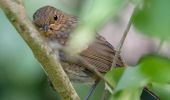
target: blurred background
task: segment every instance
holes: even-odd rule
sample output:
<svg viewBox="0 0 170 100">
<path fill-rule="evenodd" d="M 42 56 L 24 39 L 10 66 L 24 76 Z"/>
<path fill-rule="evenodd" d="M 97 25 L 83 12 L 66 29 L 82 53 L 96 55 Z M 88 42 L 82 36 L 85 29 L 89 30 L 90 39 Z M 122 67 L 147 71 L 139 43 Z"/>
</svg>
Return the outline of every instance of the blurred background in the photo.
<svg viewBox="0 0 170 100">
<path fill-rule="evenodd" d="M 49 85 L 44 71 L 41 66 L 34 57 L 30 49 L 20 36 L 15 29 L 7 19 L 2 10 L 0 8 L 0 33 L 1 37 L 0 42 L 0 100 L 57 100 L 59 99 L 57 94 Z M 132 27 L 127 37 L 121 54 L 126 63 L 130 65 L 135 65 L 141 56 L 148 53 L 152 52 L 156 52 L 156 51 L 159 46 L 160 41 L 154 38 L 149 38 L 141 34 L 136 30 Z M 123 8 L 123 10 L 119 14 L 114 21 L 112 20 L 107 23 L 103 28 L 98 31 L 98 33 L 102 34 L 112 45 L 117 46 L 118 43 L 126 26 L 132 11 L 133 5 L 130 4 Z M 32 16 L 35 11 L 39 8 L 46 5 L 51 5 L 73 15 L 78 15 L 80 10 L 79 8 L 82 7 L 84 0 L 24 0 L 24 2 L 27 14 L 32 21 Z M 90 87 L 86 85 L 80 84 L 74 84 L 77 91 L 81 98 L 85 97 Z M 91 99 L 92 100 L 98 100 L 102 94 L 103 87 L 102 82 L 98 87 Z M 159 53 L 167 56 L 170 55 L 169 50 L 168 44 L 164 43 L 161 50 L 160 49 Z"/>
</svg>

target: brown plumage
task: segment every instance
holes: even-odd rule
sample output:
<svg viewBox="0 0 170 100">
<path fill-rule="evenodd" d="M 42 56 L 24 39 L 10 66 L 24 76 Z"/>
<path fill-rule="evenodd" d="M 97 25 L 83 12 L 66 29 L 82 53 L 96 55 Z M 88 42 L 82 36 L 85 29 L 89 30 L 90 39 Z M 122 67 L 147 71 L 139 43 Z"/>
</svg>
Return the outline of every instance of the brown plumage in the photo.
<svg viewBox="0 0 170 100">
<path fill-rule="evenodd" d="M 39 9 L 34 13 L 33 17 L 33 21 L 34 23 L 41 32 L 53 50 L 56 51 L 56 55 L 58 56 L 58 53 L 57 53 L 59 48 L 66 45 L 66 43 L 71 33 L 72 32 L 73 32 L 77 25 L 77 17 L 67 14 L 53 7 L 49 6 L 46 6 Z M 113 56 L 115 55 L 115 51 L 111 44 L 106 41 L 103 36 L 98 35 L 97 34 L 96 39 L 92 44 L 90 44 L 88 48 L 81 53 L 80 54 L 81 57 L 83 58 L 98 69 L 101 73 L 105 73 L 110 70 L 112 64 Z M 95 75 L 83 66 L 86 66 L 78 62 L 76 62 L 72 63 L 67 60 L 65 60 L 60 56 L 61 58 L 61 63 L 65 71 L 68 75 L 71 80 L 71 81 L 75 81 L 77 82 L 93 84 L 97 79 L 96 77 L 93 76 Z M 124 66 L 124 65 L 120 57 L 120 55 L 118 61 L 116 61 L 116 66 Z M 59 55 L 61 55 L 68 56 L 64 54 L 62 54 L 61 53 L 61 51 Z"/>
</svg>

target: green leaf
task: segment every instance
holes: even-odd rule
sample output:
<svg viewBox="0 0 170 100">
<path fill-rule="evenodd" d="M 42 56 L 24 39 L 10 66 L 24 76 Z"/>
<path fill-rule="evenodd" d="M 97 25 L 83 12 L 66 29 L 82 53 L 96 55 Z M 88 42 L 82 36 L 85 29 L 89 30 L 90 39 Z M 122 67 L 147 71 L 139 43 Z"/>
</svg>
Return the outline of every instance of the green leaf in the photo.
<svg viewBox="0 0 170 100">
<path fill-rule="evenodd" d="M 110 18 L 111 18 L 116 15 L 117 15 L 118 11 L 120 11 L 120 10 L 125 2 L 125 0 L 96 0 L 90 1 L 92 0 L 88 0 L 85 7 L 84 8 L 81 15 L 82 15 L 81 17 L 83 21 L 84 24 L 88 24 L 88 26 L 94 27 L 98 27 L 102 25 L 104 22 Z"/>
<path fill-rule="evenodd" d="M 139 65 L 141 73 L 142 73 L 147 76 L 147 77 L 151 79 L 151 81 L 160 82 L 170 82 L 170 61 L 169 59 L 154 55 L 149 55 L 151 56 L 146 56 L 141 59 Z"/>
<path fill-rule="evenodd" d="M 136 5 L 143 4 L 143 0 L 130 0 L 132 3 Z"/>
<path fill-rule="evenodd" d="M 143 87 L 148 83 L 148 79 L 141 74 L 140 75 L 140 71 L 138 67 L 128 67 L 124 68 L 119 68 L 113 69 L 106 74 L 105 76 L 107 79 L 113 86 L 115 88 L 113 93 L 111 97 L 111 100 L 113 99 L 116 100 L 139 100 L 141 93 Z"/>
<path fill-rule="evenodd" d="M 126 89 L 128 88 L 133 90 L 136 89 L 143 87 L 148 83 L 148 78 L 143 76 L 140 72 L 138 67 L 127 67 L 118 83 L 115 89 L 117 91 L 121 90 Z"/>
<path fill-rule="evenodd" d="M 110 84 L 114 87 L 112 88 L 116 87 L 117 84 L 124 71 L 124 68 L 117 68 L 113 69 L 105 74 L 106 79 L 110 82 L 108 83 L 112 83 Z"/>
<path fill-rule="evenodd" d="M 159 96 L 161 100 L 169 100 L 170 96 L 170 84 L 162 84 L 156 83 L 152 83 L 152 85 L 148 88 L 150 89 L 157 95 Z"/>
<path fill-rule="evenodd" d="M 111 100 L 140 100 L 140 96 L 142 92 L 142 89 L 125 89 L 123 90 L 122 90 L 118 92 L 116 92 L 113 96 L 112 94 Z"/>
<path fill-rule="evenodd" d="M 144 0 L 143 8 L 139 9 L 139 11 L 137 11 L 134 15 L 134 26 L 139 30 L 144 33 L 148 34 L 149 35 L 156 36 L 164 39 L 165 38 L 169 37 L 170 35 L 170 15 L 169 10 L 170 8 L 169 3 L 170 5 L 170 0 Z"/>
<path fill-rule="evenodd" d="M 65 51 L 72 55 L 75 55 L 79 53 L 88 47 L 88 46 L 94 39 L 96 35 L 96 30 L 100 29 L 103 25 L 107 21 L 117 15 L 118 11 L 120 11 L 120 10 L 125 3 L 126 0 L 87 0 L 83 10 L 81 11 L 79 25 L 75 31 L 73 33 L 67 47 Z"/>
</svg>

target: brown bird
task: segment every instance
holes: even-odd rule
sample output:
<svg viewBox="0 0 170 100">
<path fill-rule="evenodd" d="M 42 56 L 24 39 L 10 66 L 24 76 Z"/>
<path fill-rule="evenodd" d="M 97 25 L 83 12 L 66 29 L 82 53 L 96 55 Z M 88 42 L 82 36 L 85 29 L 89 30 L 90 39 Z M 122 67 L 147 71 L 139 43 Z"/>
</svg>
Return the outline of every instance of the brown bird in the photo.
<svg viewBox="0 0 170 100">
<path fill-rule="evenodd" d="M 69 40 L 70 35 L 75 29 L 77 26 L 78 17 L 73 16 L 65 13 L 53 7 L 49 6 L 46 6 L 39 9 L 34 13 L 33 17 L 33 21 L 36 26 L 42 35 L 56 53 L 56 56 L 60 56 L 61 64 L 63 68 L 69 77 L 71 81 L 81 83 L 91 84 L 95 89 L 96 84 L 100 79 L 94 74 L 85 67 L 86 65 L 83 64 L 79 62 L 74 62 L 65 59 L 66 55 L 62 52 L 57 53 L 59 52 L 57 51 L 62 47 L 66 45 L 68 38 Z M 105 73 L 109 71 L 111 67 L 114 55 L 115 55 L 115 51 L 113 47 L 110 43 L 106 41 L 104 37 L 97 35 L 95 40 L 92 44 L 91 43 L 87 49 L 80 53 L 80 56 L 89 63 L 94 66 L 95 66 L 98 71 L 104 74 Z M 117 67 L 124 66 L 124 64 L 122 61 L 120 56 L 119 56 L 117 62 L 116 60 L 116 65 Z"/>
<path fill-rule="evenodd" d="M 41 34 L 49 44 L 58 57 L 60 57 L 61 63 L 62 66 L 72 82 L 75 82 L 88 84 L 92 85 L 92 87 L 88 96 L 87 95 L 87 100 L 95 88 L 100 79 L 93 73 L 85 67 L 86 65 L 78 61 L 74 61 L 74 63 L 71 59 L 67 59 L 66 60 L 67 56 L 64 52 L 58 50 L 61 48 L 66 45 L 68 38 L 69 40 L 70 35 L 75 29 L 77 26 L 78 17 L 73 16 L 65 13 L 53 7 L 49 6 L 44 6 L 36 11 L 33 16 L 33 21 L 36 26 L 40 32 Z M 106 41 L 104 37 L 103 37 L 98 34 L 95 39 L 93 43 L 88 46 L 88 48 L 80 53 L 81 58 L 82 58 L 95 67 L 100 72 L 104 74 L 110 70 L 115 52 L 114 48 L 110 43 Z M 144 91 L 150 95 L 153 99 L 158 100 L 158 97 L 153 93 L 146 88 L 144 88 Z M 126 65 L 122 62 L 122 61 L 120 56 L 119 54 L 117 62 L 116 63 L 116 67 L 122 67 Z"/>
</svg>

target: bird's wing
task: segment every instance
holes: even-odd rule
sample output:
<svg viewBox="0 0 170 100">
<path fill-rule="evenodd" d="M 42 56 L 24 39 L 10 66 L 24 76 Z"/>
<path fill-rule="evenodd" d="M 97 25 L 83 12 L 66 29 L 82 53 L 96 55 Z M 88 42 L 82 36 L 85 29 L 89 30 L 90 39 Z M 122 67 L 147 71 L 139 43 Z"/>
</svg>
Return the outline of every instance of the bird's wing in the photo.
<svg viewBox="0 0 170 100">
<path fill-rule="evenodd" d="M 96 40 L 90 45 L 89 46 L 86 50 L 85 50 L 79 55 L 81 56 L 91 64 L 97 68 L 98 70 L 99 71 L 103 73 L 108 72 L 106 71 L 110 70 L 110 68 L 112 64 L 113 58 L 115 54 L 115 51 L 112 45 L 105 40 L 104 37 L 100 36 L 98 36 Z M 120 56 L 119 56 L 117 61 L 116 62 L 116 66 L 119 67 L 123 67 L 124 65 L 124 63 L 122 61 Z"/>
</svg>

